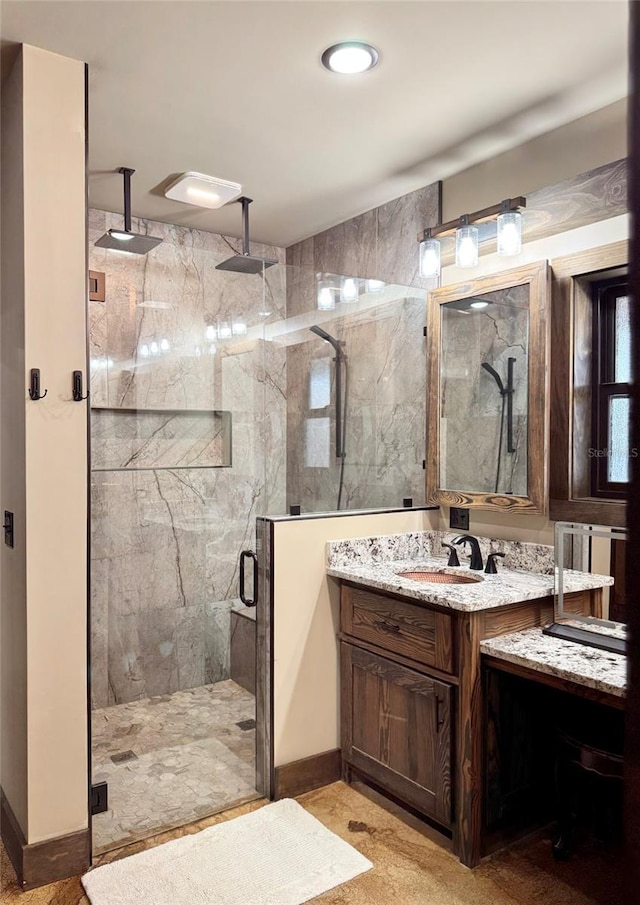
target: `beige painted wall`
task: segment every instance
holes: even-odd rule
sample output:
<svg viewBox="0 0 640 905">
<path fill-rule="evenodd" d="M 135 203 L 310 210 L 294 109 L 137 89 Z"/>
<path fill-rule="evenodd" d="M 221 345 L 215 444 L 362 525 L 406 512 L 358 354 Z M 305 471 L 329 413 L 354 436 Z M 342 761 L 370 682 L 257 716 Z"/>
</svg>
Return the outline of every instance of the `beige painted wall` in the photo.
<svg viewBox="0 0 640 905">
<path fill-rule="evenodd" d="M 428 530 L 436 512 L 426 511 L 401 512 L 306 519 L 276 522 L 274 528 L 274 760 L 276 767 L 339 746 L 339 674 L 337 634 L 339 614 L 339 583 L 326 575 L 326 543 L 331 540 L 373 535 Z"/>
<path fill-rule="evenodd" d="M 18 59 L 2 89 L 1 252 L 2 264 L 0 294 L 2 334 L 1 361 L 1 464 L 0 497 L 1 509 L 12 511 L 15 516 L 15 546 L 12 550 L 0 541 L 0 630 L 1 764 L 0 783 L 11 807 L 25 833 L 27 824 L 27 671 L 25 519 L 26 505 L 25 481 L 24 326 L 24 280 L 22 138 L 22 64 Z"/>
<path fill-rule="evenodd" d="M 2 602 L 21 619 L 14 633 L 20 649 L 17 666 L 22 672 L 26 653 L 26 714 L 19 714 L 22 723 L 26 717 L 26 825 L 24 810 L 24 776 L 15 774 L 3 760 L 3 785 L 19 790 L 21 825 L 30 844 L 87 827 L 87 663 L 86 659 L 87 541 L 87 405 L 71 401 L 72 370 L 86 368 L 85 141 L 84 63 L 24 45 L 18 65 L 22 67 L 22 199 L 24 272 L 22 293 L 7 304 L 15 305 L 16 335 L 24 329 L 24 356 L 14 354 L 9 363 L 13 391 L 9 409 L 24 443 L 24 467 L 17 451 L 12 459 L 3 459 L 3 488 L 15 501 L 20 532 L 13 555 L 3 557 L 3 573 L 8 572 L 6 589 L 11 598 Z M 46 398 L 36 403 L 27 398 L 28 374 L 31 367 L 40 367 Z"/>
<path fill-rule="evenodd" d="M 443 181 L 443 222 L 496 203 L 505 198 L 526 194 L 627 156 L 627 100 L 623 99 L 459 173 Z"/>
</svg>

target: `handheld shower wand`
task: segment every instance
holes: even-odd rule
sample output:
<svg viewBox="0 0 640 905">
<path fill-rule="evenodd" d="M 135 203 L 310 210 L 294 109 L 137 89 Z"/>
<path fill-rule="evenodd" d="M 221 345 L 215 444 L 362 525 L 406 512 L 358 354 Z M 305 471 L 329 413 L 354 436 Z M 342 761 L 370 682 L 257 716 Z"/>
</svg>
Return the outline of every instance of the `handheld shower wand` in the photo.
<svg viewBox="0 0 640 905">
<path fill-rule="evenodd" d="M 499 374 L 490 364 L 483 362 L 481 367 L 494 378 L 502 398 L 502 407 L 500 421 L 500 428 L 495 487 L 495 492 L 498 493 L 504 425 L 505 403 L 507 410 L 507 453 L 516 453 L 513 437 L 513 414 L 514 370 L 515 358 L 509 357 L 507 363 L 507 383 L 505 387 Z"/>
<path fill-rule="evenodd" d="M 312 333 L 331 345 L 335 352 L 335 405 L 336 413 L 335 422 L 336 426 L 335 433 L 335 456 L 341 461 L 337 509 L 340 510 L 344 482 L 345 444 L 348 378 L 347 361 L 341 342 L 317 325 L 313 325 L 309 328 Z M 342 374 L 344 366 L 344 401 L 342 389 Z"/>
</svg>

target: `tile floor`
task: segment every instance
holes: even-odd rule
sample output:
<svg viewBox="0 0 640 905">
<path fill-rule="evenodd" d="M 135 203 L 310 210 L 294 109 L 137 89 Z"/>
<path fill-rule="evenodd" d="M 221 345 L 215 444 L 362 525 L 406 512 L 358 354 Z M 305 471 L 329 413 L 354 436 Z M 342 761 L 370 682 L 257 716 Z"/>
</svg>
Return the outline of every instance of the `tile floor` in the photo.
<svg viewBox="0 0 640 905">
<path fill-rule="evenodd" d="M 92 713 L 93 782 L 108 782 L 109 810 L 93 818 L 93 851 L 98 853 L 201 818 L 255 797 L 255 727 L 255 701 L 252 695 L 230 679 L 215 684 L 97 710 Z"/>
<path fill-rule="evenodd" d="M 298 797 L 299 802 L 325 825 L 363 853 L 374 865 L 372 870 L 312 900 L 321 905 L 513 905 L 620 905 L 625 901 L 625 873 L 616 852 L 596 847 L 579 852 L 571 862 L 557 864 L 552 858 L 549 839 L 542 835 L 529 838 L 486 859 L 473 871 L 464 867 L 433 832 L 416 819 L 407 824 L 396 817 L 396 809 L 364 787 L 348 787 L 340 782 Z M 25 893 L 20 892 L 6 855 L 2 849 L 0 900 L 4 905 L 89 905 L 78 877 Z M 106 863 L 254 810 L 267 802 L 260 800 L 102 856 L 95 863 Z"/>
</svg>

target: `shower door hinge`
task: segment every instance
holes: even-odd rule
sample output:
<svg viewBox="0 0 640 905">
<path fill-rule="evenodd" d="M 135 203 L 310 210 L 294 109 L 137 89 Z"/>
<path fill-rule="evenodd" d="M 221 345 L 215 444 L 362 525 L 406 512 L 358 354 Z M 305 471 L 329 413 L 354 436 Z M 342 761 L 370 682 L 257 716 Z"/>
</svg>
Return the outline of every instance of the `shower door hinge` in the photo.
<svg viewBox="0 0 640 905">
<path fill-rule="evenodd" d="M 427 326 L 424 326 L 423 329 L 423 335 L 426 339 L 427 335 Z"/>
<path fill-rule="evenodd" d="M 422 469 L 425 470 L 426 470 L 426 459 L 423 459 L 422 462 Z"/>
<path fill-rule="evenodd" d="M 100 782 L 91 786 L 90 812 L 92 816 L 101 813 L 108 811 L 108 786 L 106 782 Z"/>
</svg>

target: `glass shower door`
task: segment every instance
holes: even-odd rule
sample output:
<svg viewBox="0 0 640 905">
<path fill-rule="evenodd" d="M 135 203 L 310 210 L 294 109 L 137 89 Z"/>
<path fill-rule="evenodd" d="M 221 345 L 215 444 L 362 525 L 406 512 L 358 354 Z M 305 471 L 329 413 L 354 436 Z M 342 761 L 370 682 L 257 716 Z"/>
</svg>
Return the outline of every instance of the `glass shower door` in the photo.
<svg viewBox="0 0 640 905">
<path fill-rule="evenodd" d="M 262 791 L 256 779 L 256 625 L 239 596 L 239 553 L 255 547 L 255 519 L 267 511 L 268 500 L 284 494 L 284 469 L 272 447 L 282 432 L 284 396 L 278 390 L 277 359 L 265 347 L 264 322 L 284 311 L 284 278 L 278 265 L 258 275 L 220 272 L 215 265 L 229 256 L 229 241 L 215 235 L 142 221 L 133 227 L 164 239 L 145 257 L 96 248 L 93 243 L 111 224 L 111 215 L 93 211 L 90 218 L 90 268 L 105 274 L 105 301 L 90 301 L 92 469 L 92 581 L 91 612 L 92 782 L 108 786 L 108 810 L 93 817 L 94 852 L 102 851 L 200 818 L 256 796 Z M 269 413 L 265 405 L 277 398 Z"/>
</svg>

